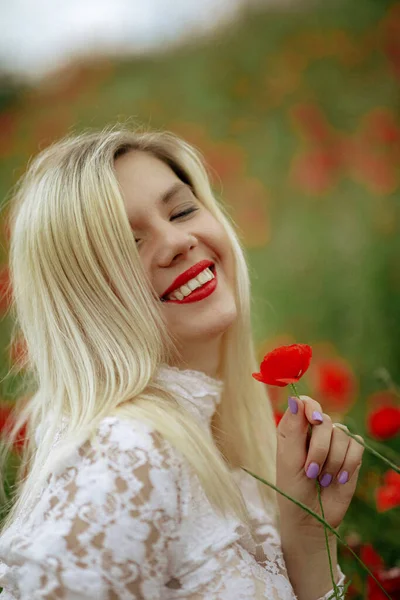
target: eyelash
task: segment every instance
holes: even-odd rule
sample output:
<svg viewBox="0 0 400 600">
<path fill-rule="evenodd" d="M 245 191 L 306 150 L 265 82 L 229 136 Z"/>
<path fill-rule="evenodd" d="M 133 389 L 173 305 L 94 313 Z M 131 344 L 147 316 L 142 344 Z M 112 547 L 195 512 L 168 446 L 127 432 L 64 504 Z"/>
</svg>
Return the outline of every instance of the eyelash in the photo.
<svg viewBox="0 0 400 600">
<path fill-rule="evenodd" d="M 195 212 L 200 209 L 197 207 L 191 207 L 187 209 L 179 213 L 178 213 L 171 218 L 171 222 L 172 221 L 176 219 L 181 218 Z M 135 238 L 135 242 L 137 243 L 142 240 L 139 238 Z"/>
<path fill-rule="evenodd" d="M 196 207 L 189 207 L 189 208 L 179 213 L 178 213 L 171 218 L 171 220 L 176 220 L 174 219 L 180 218 L 187 215 L 192 213 L 198 210 L 198 208 Z"/>
</svg>

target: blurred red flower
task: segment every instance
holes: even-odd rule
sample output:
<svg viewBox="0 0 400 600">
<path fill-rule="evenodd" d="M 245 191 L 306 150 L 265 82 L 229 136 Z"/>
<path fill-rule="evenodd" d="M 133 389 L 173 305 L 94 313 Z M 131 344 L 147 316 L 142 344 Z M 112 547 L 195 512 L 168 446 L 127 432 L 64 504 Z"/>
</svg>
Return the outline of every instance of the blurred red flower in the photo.
<svg viewBox="0 0 400 600">
<path fill-rule="evenodd" d="M 400 567 L 395 567 L 388 570 L 381 569 L 376 571 L 372 571 L 374 575 L 383 588 L 390 596 L 392 600 L 400 600 Z M 367 585 L 366 596 L 367 600 L 387 600 L 387 597 L 370 575 L 367 575 Z"/>
<path fill-rule="evenodd" d="M 400 142 L 400 128 L 397 122 L 396 116 L 389 108 L 375 107 L 364 117 L 364 135 L 366 143 L 379 143 L 387 145 Z"/>
<path fill-rule="evenodd" d="M 12 406 L 7 404 L 0 404 L 0 434 L 6 435 L 9 430 L 13 427 Z M 26 425 L 19 430 L 19 431 L 14 444 L 14 450 L 19 453 L 23 449 L 24 442 L 26 435 Z"/>
<path fill-rule="evenodd" d="M 391 509 L 395 507 L 400 506 L 400 486 L 382 486 L 377 488 L 375 492 L 375 496 L 376 504 L 378 512 L 383 512 Z"/>
<path fill-rule="evenodd" d="M 9 278 L 9 272 L 8 267 L 3 267 L 0 271 L 0 311 L 7 311 L 9 307 L 11 299 L 11 290 Z"/>
<path fill-rule="evenodd" d="M 354 400 L 357 392 L 357 384 L 355 376 L 351 368 L 344 359 L 337 357 L 333 357 L 328 359 L 320 360 L 314 363 L 312 370 L 310 373 L 315 391 L 317 397 L 323 401 L 325 409 L 334 411 L 343 412 L 349 408 L 349 404 Z"/>
<path fill-rule="evenodd" d="M 292 383 L 297 383 L 308 369 L 311 361 L 312 353 L 312 348 L 304 344 L 294 344 L 292 345 L 279 347 L 266 354 L 263 359 L 260 366 L 260 372 L 252 374 L 253 378 L 263 383 L 280 387 L 284 387 Z"/>
<path fill-rule="evenodd" d="M 274 412 L 275 422 L 275 423 L 277 427 L 284 414 L 282 411 L 276 411 Z"/>
<path fill-rule="evenodd" d="M 400 474 L 392 470 L 388 470 L 384 476 L 384 485 L 375 489 L 375 497 L 377 509 L 380 513 L 400 505 Z"/>
<path fill-rule="evenodd" d="M 400 408 L 393 406 L 381 406 L 367 414 L 367 430 L 369 434 L 377 439 L 384 440 L 394 437 L 400 432 Z"/>
<path fill-rule="evenodd" d="M 363 126 L 351 135 L 334 129 L 320 107 L 312 104 L 300 105 L 293 106 L 291 113 L 295 126 L 303 140 L 307 141 L 302 153 L 294 157 L 292 164 L 292 176 L 295 184 L 310 194 L 321 195 L 338 182 L 343 174 L 348 174 L 368 187 L 373 193 L 382 194 L 392 193 L 398 185 L 396 154 L 391 148 L 397 140 L 398 128 L 394 115 L 380 112 L 368 114 Z M 377 134 L 384 151 L 389 145 L 389 152 L 375 150 Z M 374 141 L 369 143 L 371 136 Z"/>
<path fill-rule="evenodd" d="M 23 366 L 26 360 L 26 356 L 27 350 L 26 343 L 24 338 L 19 338 L 12 344 L 10 353 L 10 357 L 13 364 L 18 363 Z"/>
<path fill-rule="evenodd" d="M 392 600 L 400 600 L 400 568 L 393 568 L 386 571 L 384 561 L 382 558 L 375 550 L 372 545 L 373 544 L 368 543 L 363 545 L 360 551 L 360 558 L 371 571 L 382 586 L 391 596 Z M 367 592 L 366 596 L 367 600 L 383 600 L 387 598 L 369 574 L 367 577 Z M 392 592 L 398 592 L 394 594 L 394 596 Z"/>
<path fill-rule="evenodd" d="M 400 473 L 398 473 L 392 469 L 391 469 L 387 471 L 386 472 L 384 476 L 384 482 L 386 486 L 398 486 L 399 490 L 400 488 Z"/>
<path fill-rule="evenodd" d="M 294 159 L 292 169 L 292 175 L 297 184 L 304 190 L 311 194 L 315 194 L 320 195 L 329 189 L 333 184 L 337 173 L 338 163 L 335 153 L 328 149 L 317 149 L 308 151 Z"/>
<path fill-rule="evenodd" d="M 384 567 L 384 562 L 382 557 L 376 552 L 371 543 L 367 543 L 362 546 L 360 552 L 360 558 L 371 571 L 375 569 Z"/>
</svg>

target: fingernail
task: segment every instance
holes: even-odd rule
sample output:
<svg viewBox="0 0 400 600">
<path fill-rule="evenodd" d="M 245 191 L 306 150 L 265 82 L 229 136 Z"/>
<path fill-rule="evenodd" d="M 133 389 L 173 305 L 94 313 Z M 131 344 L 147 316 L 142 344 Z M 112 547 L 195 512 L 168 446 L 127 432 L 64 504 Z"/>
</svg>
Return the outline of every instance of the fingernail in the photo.
<svg viewBox="0 0 400 600">
<path fill-rule="evenodd" d="M 332 475 L 325 473 L 323 477 L 321 478 L 320 482 L 321 486 L 325 487 L 329 486 L 332 480 Z"/>
<path fill-rule="evenodd" d="M 339 483 L 344 484 L 348 481 L 348 472 L 346 471 L 342 471 L 338 478 Z"/>
<path fill-rule="evenodd" d="M 321 422 L 321 423 L 323 422 L 323 418 L 322 414 L 318 411 L 314 411 L 312 415 L 313 420 L 316 420 Z"/>
<path fill-rule="evenodd" d="M 309 464 L 309 466 L 306 473 L 307 475 L 307 477 L 314 479 L 318 476 L 319 470 L 319 466 L 317 463 L 313 462 Z"/>
<path fill-rule="evenodd" d="M 291 397 L 288 398 L 288 403 L 290 410 L 292 413 L 293 414 L 297 414 L 298 410 L 298 406 L 296 401 L 295 398 Z"/>
</svg>

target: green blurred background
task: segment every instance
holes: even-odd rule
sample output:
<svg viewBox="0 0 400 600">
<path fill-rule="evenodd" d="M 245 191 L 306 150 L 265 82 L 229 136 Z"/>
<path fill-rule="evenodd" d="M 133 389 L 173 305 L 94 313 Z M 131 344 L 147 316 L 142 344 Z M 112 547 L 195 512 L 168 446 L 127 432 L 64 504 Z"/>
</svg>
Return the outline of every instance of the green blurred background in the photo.
<svg viewBox="0 0 400 600">
<path fill-rule="evenodd" d="M 66 133 L 125 121 L 176 132 L 202 151 L 210 167 L 215 191 L 238 225 L 249 261 L 253 291 L 253 326 L 260 355 L 278 344 L 298 342 L 312 344 L 316 358 L 340 359 L 351 372 L 353 388 L 343 407 L 327 406 L 339 418 L 350 417 L 361 434 L 366 432 L 366 412 L 375 392 L 395 390 L 392 381 L 400 385 L 400 101 L 400 2 L 373 0 L 332 2 L 320 1 L 300 10 L 246 10 L 235 23 L 199 40 L 145 56 L 75 61 L 31 87 L 4 76 L 0 100 L 0 197 L 4 202 L 31 155 Z M 366 542 L 371 540 L 389 565 L 399 565 L 399 545 L 393 530 L 393 510 L 380 516 L 374 526 L 373 486 L 379 483 L 379 467 L 365 459 L 365 469 L 369 471 L 361 514 L 355 497 L 347 522 Z M 0 371 L 3 378 L 18 352 L 8 347 L 11 325 L 8 316 L 0 324 L 2 355 Z M 4 281 L 7 258 L 6 210 L 3 214 L 0 253 Z M 17 381 L 10 375 L 1 384 L 0 395 L 6 402 L 14 397 Z M 311 378 L 300 392 L 313 394 L 324 404 Z M 399 435 L 385 442 L 392 451 L 399 450 Z M 276 409 L 285 410 L 286 397 L 274 396 Z M 364 589 L 360 583 L 354 597 Z"/>
</svg>

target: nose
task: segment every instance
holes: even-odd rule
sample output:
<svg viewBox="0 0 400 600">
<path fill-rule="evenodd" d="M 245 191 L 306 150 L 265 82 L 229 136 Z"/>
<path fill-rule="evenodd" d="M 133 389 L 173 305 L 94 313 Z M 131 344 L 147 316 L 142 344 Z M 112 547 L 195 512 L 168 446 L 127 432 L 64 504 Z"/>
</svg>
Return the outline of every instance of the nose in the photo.
<svg viewBox="0 0 400 600">
<path fill-rule="evenodd" d="M 189 251 L 198 245 L 198 240 L 193 234 L 177 227 L 172 223 L 167 223 L 159 235 L 157 255 L 157 262 L 160 267 L 168 267 L 171 263 L 179 261 L 179 257 L 185 257 Z"/>
</svg>

